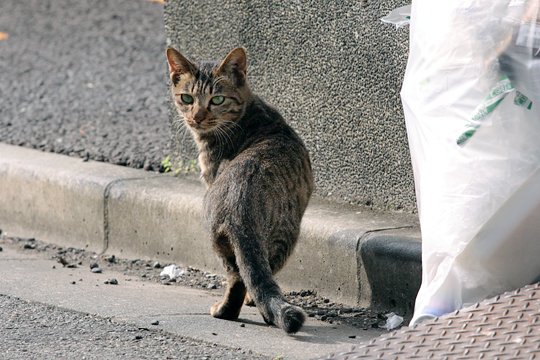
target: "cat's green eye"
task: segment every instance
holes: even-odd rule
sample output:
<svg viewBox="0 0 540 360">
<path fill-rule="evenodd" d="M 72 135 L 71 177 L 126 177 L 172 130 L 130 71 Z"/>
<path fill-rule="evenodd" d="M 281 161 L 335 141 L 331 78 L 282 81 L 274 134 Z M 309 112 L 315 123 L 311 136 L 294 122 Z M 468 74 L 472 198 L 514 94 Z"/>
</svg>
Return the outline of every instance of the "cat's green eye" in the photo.
<svg viewBox="0 0 540 360">
<path fill-rule="evenodd" d="M 214 105 L 220 105 L 224 102 L 225 98 L 224 96 L 215 96 L 211 98 L 210 102 Z"/>
<path fill-rule="evenodd" d="M 184 104 L 192 104 L 194 100 L 192 96 L 188 94 L 181 94 L 181 99 Z"/>
</svg>

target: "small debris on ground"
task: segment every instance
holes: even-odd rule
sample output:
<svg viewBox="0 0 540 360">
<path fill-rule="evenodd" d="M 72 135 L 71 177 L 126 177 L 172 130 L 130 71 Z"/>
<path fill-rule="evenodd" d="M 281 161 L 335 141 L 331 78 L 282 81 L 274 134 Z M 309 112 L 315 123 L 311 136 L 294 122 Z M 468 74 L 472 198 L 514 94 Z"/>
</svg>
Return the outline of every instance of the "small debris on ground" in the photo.
<svg viewBox="0 0 540 360">
<path fill-rule="evenodd" d="M 166 266 L 160 274 L 161 277 L 168 277 L 172 280 L 176 279 L 184 275 L 184 271 L 179 267 L 173 264 L 172 265 Z"/>
<path fill-rule="evenodd" d="M 36 249 L 37 245 L 34 238 L 17 238 L 22 242 L 24 242 L 23 247 L 23 249 L 28 250 L 32 250 Z"/>
<path fill-rule="evenodd" d="M 226 284 L 225 278 L 220 275 L 207 272 L 194 268 L 171 265 L 160 268 L 154 267 L 158 260 L 123 259 L 110 256 L 100 255 L 83 249 L 67 248 L 34 240 L 35 248 L 27 251 L 36 251 L 48 254 L 50 258 L 59 261 L 59 257 L 63 257 L 67 264 L 74 263 L 79 263 L 92 267 L 92 272 L 101 273 L 104 269 L 121 272 L 127 276 L 136 276 L 143 282 L 150 281 L 169 286 L 185 286 L 200 289 L 222 290 Z M 303 308 L 308 317 L 334 324 L 346 324 L 363 330 L 378 329 L 385 329 L 388 316 L 372 309 L 335 303 L 331 300 L 317 295 L 315 291 L 306 289 L 292 291 L 284 294 L 288 302 Z M 29 239 L 23 238 L 13 238 L 4 236 L 1 241 L 6 244 L 13 244 L 20 247 L 26 243 L 30 243 Z M 99 266 L 98 262 L 102 262 L 103 268 Z M 174 276 L 171 278 L 166 271 Z"/>
<path fill-rule="evenodd" d="M 95 268 L 91 268 L 91 272 L 94 273 L 102 273 L 102 269 L 99 267 L 93 267 Z"/>
<path fill-rule="evenodd" d="M 398 327 L 402 324 L 404 319 L 400 316 L 392 312 L 388 314 L 386 314 L 386 321 L 383 326 L 379 326 L 387 330 L 392 330 Z"/>
<path fill-rule="evenodd" d="M 57 256 L 56 258 L 58 263 L 62 264 L 63 267 L 70 268 L 77 268 L 78 266 L 76 264 L 68 262 L 65 258 L 61 256 Z"/>
<path fill-rule="evenodd" d="M 118 280 L 115 278 L 110 278 L 112 279 L 108 279 L 103 283 L 105 284 L 114 285 L 118 285 Z"/>
<path fill-rule="evenodd" d="M 155 326 L 159 325 L 160 321 L 159 323 L 159 320 L 153 320 L 151 323 L 151 325 L 155 325 Z"/>
</svg>

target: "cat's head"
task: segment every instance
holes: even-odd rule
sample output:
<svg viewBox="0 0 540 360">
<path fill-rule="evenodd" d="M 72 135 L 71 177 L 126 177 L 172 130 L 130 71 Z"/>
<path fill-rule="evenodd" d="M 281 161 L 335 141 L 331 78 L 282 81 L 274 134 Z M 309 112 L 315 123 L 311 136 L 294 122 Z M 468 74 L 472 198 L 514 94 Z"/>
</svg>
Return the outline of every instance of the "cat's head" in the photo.
<svg viewBox="0 0 540 360">
<path fill-rule="evenodd" d="M 243 48 L 235 48 L 220 62 L 203 62 L 196 64 L 185 57 L 179 52 L 172 48 L 168 48 L 166 53 L 169 66 L 172 93 L 176 107 L 188 126 L 197 133 L 201 134 L 208 133 L 228 122 L 236 122 L 242 117 L 251 94 L 246 82 L 247 66 L 246 53 Z"/>
</svg>

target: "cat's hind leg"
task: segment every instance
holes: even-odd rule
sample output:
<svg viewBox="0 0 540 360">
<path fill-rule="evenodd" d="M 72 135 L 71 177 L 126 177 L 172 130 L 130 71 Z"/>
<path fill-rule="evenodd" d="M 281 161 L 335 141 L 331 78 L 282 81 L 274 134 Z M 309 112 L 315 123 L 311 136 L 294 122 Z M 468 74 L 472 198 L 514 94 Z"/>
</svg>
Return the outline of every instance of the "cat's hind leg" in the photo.
<svg viewBox="0 0 540 360">
<path fill-rule="evenodd" d="M 256 305 L 254 301 L 249 293 L 246 293 L 246 295 L 244 301 L 244 305 L 251 307 L 255 307 Z"/>
<path fill-rule="evenodd" d="M 222 235 L 216 237 L 214 244 L 214 248 L 218 255 L 222 258 L 227 274 L 227 287 L 223 299 L 212 306 L 210 312 L 213 317 L 230 320 L 234 320 L 238 318 L 246 295 L 246 288 L 240 275 L 234 254 L 229 242 L 226 236 Z"/>
<path fill-rule="evenodd" d="M 213 317 L 229 320 L 234 320 L 238 319 L 244 300 L 246 292 L 246 288 L 239 274 L 229 274 L 227 281 L 227 288 L 222 300 L 214 304 L 211 308 L 210 312 Z"/>
</svg>

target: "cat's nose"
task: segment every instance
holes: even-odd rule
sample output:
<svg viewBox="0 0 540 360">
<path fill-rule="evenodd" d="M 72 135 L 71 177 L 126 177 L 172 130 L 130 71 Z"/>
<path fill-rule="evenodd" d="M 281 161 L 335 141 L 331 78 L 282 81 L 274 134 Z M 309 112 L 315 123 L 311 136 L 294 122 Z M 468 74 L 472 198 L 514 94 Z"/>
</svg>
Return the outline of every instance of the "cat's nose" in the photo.
<svg viewBox="0 0 540 360">
<path fill-rule="evenodd" d="M 193 118 L 196 123 L 199 124 L 204 120 L 206 116 L 206 112 L 204 109 L 200 109 L 195 113 L 194 118 Z"/>
</svg>

